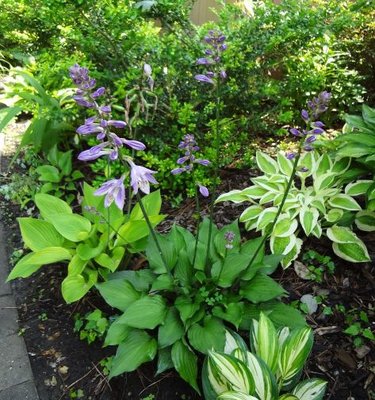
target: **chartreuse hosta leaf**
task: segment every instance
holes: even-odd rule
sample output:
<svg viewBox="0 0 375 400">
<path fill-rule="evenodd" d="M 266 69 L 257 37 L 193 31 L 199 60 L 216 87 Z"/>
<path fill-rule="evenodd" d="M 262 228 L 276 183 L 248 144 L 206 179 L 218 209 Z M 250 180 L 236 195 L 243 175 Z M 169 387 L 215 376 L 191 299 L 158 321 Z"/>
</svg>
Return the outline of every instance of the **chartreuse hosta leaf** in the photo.
<svg viewBox="0 0 375 400">
<path fill-rule="evenodd" d="M 114 279 L 116 280 L 111 280 L 95 285 L 104 299 L 110 306 L 118 309 L 124 311 L 132 304 L 136 301 L 140 299 L 141 295 L 133 286 L 129 281 L 118 279 Z"/>
<path fill-rule="evenodd" d="M 255 392 L 260 399 L 265 400 L 272 400 L 276 398 L 278 393 L 278 390 L 275 378 L 271 371 L 264 361 L 259 357 L 256 356 L 248 351 L 244 352 L 238 349 L 234 352 L 234 356 L 244 362 L 249 369 L 252 376 L 254 380 L 255 388 Z"/>
<path fill-rule="evenodd" d="M 216 398 L 219 400 L 259 400 L 255 397 L 247 394 L 230 391 L 223 393 Z"/>
<path fill-rule="evenodd" d="M 327 229 L 327 236 L 334 242 L 332 246 L 335 253 L 340 257 L 348 261 L 353 262 L 364 262 L 371 261 L 366 247 L 364 243 L 358 238 L 356 234 L 352 232 L 349 228 L 335 225 Z"/>
<path fill-rule="evenodd" d="M 213 389 L 216 393 L 218 395 L 227 391 L 233 391 L 248 394 L 253 394 L 255 388 L 254 381 L 248 368 L 243 362 L 232 356 L 223 353 L 219 353 L 214 351 L 209 352 L 207 367 L 208 379 Z"/>
<path fill-rule="evenodd" d="M 89 268 L 85 268 L 83 274 L 68 275 L 63 281 L 61 285 L 61 289 L 64 300 L 68 303 L 71 303 L 77 301 L 83 297 L 93 286 L 97 282 L 98 274 L 98 270 L 93 270 Z"/>
<path fill-rule="evenodd" d="M 250 330 L 250 343 L 252 351 L 263 360 L 264 360 L 273 373 L 275 373 L 277 368 L 279 348 L 279 343 L 278 338 L 275 327 L 269 318 L 262 312 L 260 314 L 259 321 L 253 320 Z"/>
<path fill-rule="evenodd" d="M 302 328 L 298 328 L 293 330 L 283 343 L 281 347 L 279 362 L 278 380 L 283 388 L 287 388 L 293 381 L 301 371 L 310 353 L 313 343 L 313 337 L 311 329 L 307 326 Z"/>
<path fill-rule="evenodd" d="M 35 202 L 43 218 L 44 219 L 52 223 L 54 218 L 56 214 L 67 215 L 72 214 L 72 209 L 67 203 L 60 199 L 54 196 L 46 194 L 35 194 Z"/>
<path fill-rule="evenodd" d="M 319 216 L 319 212 L 316 208 L 310 207 L 302 207 L 302 208 L 300 212 L 300 223 L 306 234 L 308 236 L 311 234 L 318 222 Z"/>
<path fill-rule="evenodd" d="M 292 390 L 292 394 L 296 396 L 300 400 L 322 400 L 326 390 L 327 382 L 320 379 L 309 379 L 301 382 Z"/>
</svg>

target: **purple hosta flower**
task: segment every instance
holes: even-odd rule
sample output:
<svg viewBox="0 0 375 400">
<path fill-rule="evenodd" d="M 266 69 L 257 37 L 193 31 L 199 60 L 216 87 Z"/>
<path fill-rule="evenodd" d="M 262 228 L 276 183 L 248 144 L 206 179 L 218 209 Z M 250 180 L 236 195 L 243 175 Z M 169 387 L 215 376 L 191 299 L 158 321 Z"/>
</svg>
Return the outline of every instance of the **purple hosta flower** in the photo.
<svg viewBox="0 0 375 400">
<path fill-rule="evenodd" d="M 286 158 L 289 160 L 290 160 L 294 159 L 296 155 L 294 154 L 296 153 L 290 152 L 286 154 Z"/>
<path fill-rule="evenodd" d="M 209 196 L 209 192 L 208 188 L 200 184 L 198 184 L 199 191 L 203 197 L 207 197 Z"/>
<path fill-rule="evenodd" d="M 96 159 L 104 155 L 109 155 L 111 152 L 111 150 L 106 148 L 109 144 L 108 142 L 104 142 L 102 143 L 82 152 L 78 155 L 78 159 L 81 161 L 91 161 Z"/>
<path fill-rule="evenodd" d="M 91 94 L 91 97 L 95 99 L 101 96 L 105 93 L 105 88 L 103 87 L 101 87 L 96 90 L 96 91 Z"/>
<path fill-rule="evenodd" d="M 308 102 L 308 107 L 312 115 L 312 119 L 315 120 L 321 113 L 325 112 L 328 108 L 328 104 L 331 98 L 331 93 L 327 92 L 328 91 L 323 91 L 316 97 L 312 100 Z"/>
<path fill-rule="evenodd" d="M 144 167 L 136 165 L 131 161 L 129 160 L 129 164 L 131 168 L 131 174 L 130 172 L 131 180 L 131 185 L 135 194 L 137 194 L 139 189 L 146 194 L 150 194 L 150 183 L 156 184 L 158 183 L 153 175 L 157 172 Z"/>
<path fill-rule="evenodd" d="M 291 133 L 295 136 L 299 137 L 303 135 L 302 134 L 299 130 L 295 128 L 291 128 L 290 130 L 290 134 Z"/>
<path fill-rule="evenodd" d="M 232 231 L 228 231 L 224 233 L 224 238 L 226 242 L 225 248 L 226 247 L 228 249 L 232 249 L 233 247 L 233 242 L 235 238 L 235 233 Z"/>
<path fill-rule="evenodd" d="M 208 76 L 201 74 L 197 74 L 196 76 L 195 74 L 195 79 L 200 82 L 214 84 L 214 80 Z"/>
<path fill-rule="evenodd" d="M 210 59 L 206 58 L 199 58 L 196 62 L 197 65 L 208 65 L 213 64 L 214 61 Z"/>
<path fill-rule="evenodd" d="M 106 195 L 104 202 L 105 207 L 109 207 L 112 203 L 114 201 L 117 207 L 121 210 L 123 209 L 125 200 L 125 196 L 124 177 L 119 178 L 121 179 L 114 179 L 104 183 L 99 189 L 94 192 L 96 196 Z"/>
<path fill-rule="evenodd" d="M 305 143 L 312 143 L 316 140 L 316 136 L 312 135 L 310 136 L 306 139 Z"/>
</svg>

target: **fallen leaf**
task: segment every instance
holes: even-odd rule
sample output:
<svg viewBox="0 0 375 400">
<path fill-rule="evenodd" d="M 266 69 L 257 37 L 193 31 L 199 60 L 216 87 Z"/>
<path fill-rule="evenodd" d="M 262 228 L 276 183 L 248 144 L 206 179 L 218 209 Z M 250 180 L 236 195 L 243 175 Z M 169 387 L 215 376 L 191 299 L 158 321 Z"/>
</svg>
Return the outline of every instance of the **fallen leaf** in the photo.
<svg viewBox="0 0 375 400">
<path fill-rule="evenodd" d="M 311 278 L 311 273 L 308 269 L 306 265 L 299 261 L 294 261 L 294 269 L 297 275 L 302 279 L 306 280 L 310 280 Z"/>
<path fill-rule="evenodd" d="M 316 312 L 318 308 L 318 304 L 314 296 L 310 294 L 306 294 L 301 297 L 300 301 L 306 305 L 307 307 L 308 314 L 310 314 L 310 315 Z"/>
</svg>

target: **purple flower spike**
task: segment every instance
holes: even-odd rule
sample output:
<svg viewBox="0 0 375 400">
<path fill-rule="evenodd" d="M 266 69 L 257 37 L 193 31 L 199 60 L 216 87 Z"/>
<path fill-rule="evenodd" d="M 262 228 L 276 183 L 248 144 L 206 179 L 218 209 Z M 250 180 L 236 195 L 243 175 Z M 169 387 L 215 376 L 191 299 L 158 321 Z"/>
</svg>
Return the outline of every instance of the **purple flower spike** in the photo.
<svg viewBox="0 0 375 400">
<path fill-rule="evenodd" d="M 97 196 L 106 195 L 104 202 L 105 207 L 109 207 L 114 200 L 117 207 L 121 210 L 123 209 L 125 200 L 125 189 L 123 181 L 124 181 L 124 176 L 119 179 L 114 179 L 104 183 L 99 189 L 93 193 Z"/>
<path fill-rule="evenodd" d="M 208 197 L 209 195 L 209 190 L 204 186 L 200 184 L 198 184 L 199 190 L 199 191 L 203 197 Z"/>
<path fill-rule="evenodd" d="M 137 194 L 139 189 L 146 194 L 150 194 L 150 183 L 156 184 L 158 183 L 153 175 L 157 172 L 144 167 L 135 165 L 132 161 L 128 161 L 131 167 L 131 185 L 135 194 Z"/>
<path fill-rule="evenodd" d="M 214 81 L 212 79 L 205 75 L 201 74 L 197 74 L 196 76 L 195 74 L 195 79 L 200 82 L 214 84 Z"/>
<path fill-rule="evenodd" d="M 142 142 L 134 140 L 121 139 L 124 144 L 131 148 L 135 150 L 145 150 L 146 148 L 146 147 Z"/>
</svg>

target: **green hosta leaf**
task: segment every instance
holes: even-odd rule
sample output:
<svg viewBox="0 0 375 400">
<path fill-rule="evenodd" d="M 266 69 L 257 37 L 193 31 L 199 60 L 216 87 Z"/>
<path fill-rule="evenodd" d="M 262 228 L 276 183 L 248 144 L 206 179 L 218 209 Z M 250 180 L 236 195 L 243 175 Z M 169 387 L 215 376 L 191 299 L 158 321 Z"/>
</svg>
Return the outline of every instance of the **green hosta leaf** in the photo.
<svg viewBox="0 0 375 400">
<path fill-rule="evenodd" d="M 231 323 L 238 329 L 241 322 L 244 310 L 244 305 L 241 301 L 237 303 L 231 303 L 224 305 L 223 304 L 224 309 L 220 306 L 215 306 L 212 310 L 212 315 L 220 318 Z"/>
<path fill-rule="evenodd" d="M 147 296 L 135 301 L 131 304 L 130 304 L 125 313 L 122 322 L 132 327 L 142 329 L 153 329 L 164 322 L 167 310 L 164 298 L 158 295 L 153 296 Z"/>
<path fill-rule="evenodd" d="M 265 303 L 260 305 L 260 309 L 266 313 L 271 321 L 275 324 L 276 327 L 283 327 L 287 326 L 291 328 L 306 326 L 306 322 L 304 317 L 299 311 L 292 307 L 280 302 L 272 301 L 274 302 Z"/>
<path fill-rule="evenodd" d="M 58 232 L 65 238 L 73 242 L 78 242 L 84 240 L 88 237 L 91 230 L 91 224 L 89 220 L 82 216 L 77 214 L 55 214 L 50 221 Z"/>
<path fill-rule="evenodd" d="M 68 266 L 68 275 L 72 276 L 75 275 L 81 274 L 84 270 L 88 262 L 89 261 L 83 260 L 76 254 L 73 257 L 69 263 Z"/>
<path fill-rule="evenodd" d="M 168 236 L 164 236 L 160 234 L 156 234 L 159 245 L 160 245 L 163 257 L 162 257 L 156 244 L 154 238 L 150 235 L 146 251 L 147 258 L 149 262 L 151 270 L 157 274 L 167 273 L 166 267 L 167 269 L 172 270 L 178 260 L 178 256 L 175 249 L 174 244 L 169 238 Z M 164 259 L 167 265 L 164 264 L 163 259 Z"/>
<path fill-rule="evenodd" d="M 324 396 L 327 384 L 327 382 L 320 379 L 309 379 L 301 382 L 292 390 L 292 394 L 296 396 L 300 400 L 322 400 Z"/>
<path fill-rule="evenodd" d="M 183 250 L 181 251 L 180 251 L 178 259 L 176 265 L 174 269 L 174 275 L 178 282 L 184 287 L 188 287 L 191 283 L 193 278 L 194 272 L 193 266 L 191 264 L 187 251 Z"/>
<path fill-rule="evenodd" d="M 269 182 L 269 177 L 267 176 L 259 176 L 261 177 L 256 177 L 251 179 L 252 182 L 258 186 L 266 190 L 267 192 L 262 197 L 263 198 L 267 193 L 268 192 L 278 193 L 281 189 L 280 184 L 274 183 Z"/>
<path fill-rule="evenodd" d="M 291 161 L 286 158 L 283 154 L 279 152 L 277 155 L 277 160 L 279 168 L 284 175 L 289 176 L 291 175 L 293 169 L 293 165 Z"/>
<path fill-rule="evenodd" d="M 266 275 L 258 273 L 252 280 L 242 285 L 240 290 L 240 294 L 248 300 L 255 303 L 258 303 L 267 301 L 283 295 L 287 292 L 271 278 Z"/>
<path fill-rule="evenodd" d="M 320 238 L 322 234 L 322 228 L 320 223 L 318 222 L 312 231 L 312 235 L 313 235 L 318 238 Z M 298 253 L 300 251 L 299 249 Z"/>
<path fill-rule="evenodd" d="M 95 261 L 101 266 L 108 269 L 112 272 L 114 272 L 118 267 L 124 256 L 125 251 L 125 247 L 117 247 L 112 250 L 111 255 L 105 254 L 107 253 L 102 253 L 95 257 Z"/>
<path fill-rule="evenodd" d="M 332 209 L 328 211 L 328 212 L 325 216 L 327 222 L 334 223 L 338 221 L 343 217 L 344 213 L 345 212 L 341 209 Z"/>
<path fill-rule="evenodd" d="M 369 180 L 357 180 L 359 181 L 348 184 L 345 188 L 345 194 L 349 195 L 350 196 L 357 196 L 365 194 L 374 182 L 375 181 Z"/>
<path fill-rule="evenodd" d="M 60 247 L 64 244 L 64 239 L 49 222 L 41 220 L 30 218 L 18 218 L 17 220 L 19 224 L 23 240 L 26 246 L 33 251 L 41 250 L 47 247 Z"/>
<path fill-rule="evenodd" d="M 218 197 L 215 202 L 216 203 L 227 201 L 230 201 L 237 204 L 248 200 L 248 197 L 241 192 L 243 191 L 237 190 L 233 190 L 231 191 L 223 194 Z"/>
<path fill-rule="evenodd" d="M 234 354 L 235 356 L 243 361 L 249 369 L 254 381 L 255 385 L 255 392 L 261 400 L 273 400 L 277 398 L 278 390 L 277 386 L 276 381 L 271 371 L 264 361 L 259 357 L 256 356 L 249 352 L 242 353 L 242 350 L 236 350 Z M 238 356 L 236 354 L 243 356 Z"/>
<path fill-rule="evenodd" d="M 336 208 L 345 209 L 343 210 L 357 211 L 362 210 L 360 206 L 352 197 L 345 194 L 339 194 L 328 200 L 328 203 L 331 207 Z"/>
<path fill-rule="evenodd" d="M 117 320 L 115 320 L 110 326 L 107 332 L 104 344 L 104 346 L 112 346 L 121 344 L 126 338 L 128 334 L 134 329 L 122 323 Z"/>
<path fill-rule="evenodd" d="M 297 258 L 300 253 L 302 247 L 303 241 L 297 237 L 296 242 L 292 249 L 286 254 L 284 256 L 281 262 L 282 267 L 285 269 L 291 265 L 292 261 L 293 261 Z"/>
<path fill-rule="evenodd" d="M 305 152 L 301 157 L 299 162 L 298 164 L 298 168 L 297 175 L 305 178 L 311 175 L 315 169 L 315 165 L 316 161 L 315 159 L 314 152 Z M 301 168 L 307 168 L 307 171 L 302 171 Z"/>
<path fill-rule="evenodd" d="M 188 297 L 179 296 L 181 297 L 177 297 L 177 298 L 175 302 L 175 306 L 179 312 L 181 320 L 185 323 L 190 318 L 200 309 L 200 304 L 196 303 L 193 303 L 191 299 Z"/>
<path fill-rule="evenodd" d="M 55 183 L 59 183 L 61 180 L 60 174 L 58 169 L 55 167 L 51 165 L 43 165 L 36 168 L 36 172 L 40 175 L 39 178 L 40 181 L 50 182 Z"/>
<path fill-rule="evenodd" d="M 236 219 L 232 224 L 225 226 L 215 235 L 214 242 L 215 247 L 217 252 L 221 257 L 225 257 L 225 255 L 233 252 L 237 252 L 239 249 L 241 240 L 241 236 L 240 231 L 238 226 L 238 222 Z M 226 247 L 227 243 L 225 236 L 229 232 L 234 233 L 234 238 L 231 243 L 231 247 L 230 249 Z"/>
<path fill-rule="evenodd" d="M 68 304 L 77 301 L 83 297 L 92 287 L 97 281 L 97 276 L 98 274 L 96 270 L 91 270 L 86 268 L 84 272 L 87 277 L 86 279 L 82 274 L 68 275 L 63 281 L 61 286 L 62 294 L 64 299 Z"/>
<path fill-rule="evenodd" d="M 131 330 L 125 339 L 119 346 L 116 354 L 112 361 L 111 369 L 109 377 L 110 378 L 117 376 L 125 372 L 130 372 L 136 370 L 141 365 L 146 362 L 153 360 L 157 352 L 157 341 L 143 331 L 137 330 Z"/>
<path fill-rule="evenodd" d="M 247 394 L 236 392 L 230 391 L 228 391 L 223 393 L 217 397 L 217 400 L 258 400 L 257 398 Z"/>
<path fill-rule="evenodd" d="M 239 274 L 247 268 L 249 264 L 250 259 L 248 255 L 244 254 L 229 254 L 224 260 L 224 261 L 218 281 L 218 286 L 225 288 L 230 287 L 235 279 L 239 276 Z"/>
<path fill-rule="evenodd" d="M 267 174 L 276 174 L 278 171 L 278 166 L 275 160 L 263 152 L 257 151 L 256 154 L 256 161 L 258 166 L 261 171 Z"/>
<path fill-rule="evenodd" d="M 283 215 L 281 216 L 280 216 L 273 230 L 272 235 L 278 237 L 288 237 L 294 233 L 298 226 L 298 223 L 296 219 L 291 220 L 291 218 L 287 215 Z"/>
<path fill-rule="evenodd" d="M 152 283 L 155 279 L 155 275 L 151 271 L 147 269 L 142 269 L 138 271 L 124 270 L 126 271 L 119 271 L 109 275 L 107 279 L 112 280 L 123 279 L 131 283 L 137 291 L 144 292 L 148 292 Z"/>
<path fill-rule="evenodd" d="M 358 241 L 354 243 L 333 243 L 332 246 L 334 253 L 341 258 L 347 261 L 356 263 L 357 262 L 367 262 L 372 260 L 369 255 L 366 247 L 362 241 L 359 238 Z"/>
<path fill-rule="evenodd" d="M 244 210 L 240 216 L 239 219 L 240 222 L 245 222 L 257 218 L 262 211 L 263 211 L 263 207 L 257 205 L 253 205 Z"/>
<path fill-rule="evenodd" d="M 207 354 L 209 350 L 223 351 L 225 343 L 225 328 L 221 320 L 210 316 L 209 316 L 204 319 L 203 326 L 197 323 L 192 325 L 188 331 L 188 335 L 189 341 L 192 347 L 202 353 Z"/>
<path fill-rule="evenodd" d="M 267 365 L 273 373 L 276 373 L 278 360 L 279 350 L 279 345 L 276 330 L 273 324 L 269 318 L 262 312 L 260 314 L 259 321 L 253 320 L 250 330 L 250 342 L 252 351 L 258 355 Z"/>
<path fill-rule="evenodd" d="M 285 340 L 281 347 L 279 363 L 279 370 L 280 378 L 283 382 L 283 388 L 286 388 L 300 372 L 303 368 L 312 348 L 313 342 L 313 337 L 311 329 L 312 328 L 306 327 L 294 329 Z"/>
<path fill-rule="evenodd" d="M 122 311 L 126 311 L 128 307 L 136 301 L 140 299 L 141 295 L 133 286 L 130 282 L 122 279 L 116 279 L 97 284 L 96 286 L 104 300 L 112 307 L 116 308 Z"/>
<path fill-rule="evenodd" d="M 319 212 L 316 208 L 312 208 L 302 207 L 302 208 L 300 212 L 300 222 L 305 232 L 306 236 L 309 236 L 315 227 L 318 222 L 319 216 Z"/>
<path fill-rule="evenodd" d="M 197 376 L 198 370 L 197 361 L 197 357 L 183 341 L 180 340 L 173 344 L 171 354 L 173 364 L 175 368 L 181 377 L 183 379 L 187 382 L 199 393 L 200 393 L 197 382 Z"/>
<path fill-rule="evenodd" d="M 158 349 L 158 350 L 157 370 L 156 375 L 160 374 L 166 371 L 167 370 L 174 368 L 174 366 L 171 355 L 171 347 L 167 347 L 167 348 Z"/>
<path fill-rule="evenodd" d="M 160 325 L 158 333 L 158 343 L 160 348 L 164 348 L 169 346 L 173 344 L 182 338 L 184 334 L 184 327 L 179 317 L 177 310 L 173 307 L 168 310 L 168 311 L 163 325 Z"/>
<path fill-rule="evenodd" d="M 210 351 L 209 353 L 207 366 L 208 378 L 213 390 L 219 395 L 227 391 L 234 391 L 246 394 L 253 393 L 255 387 L 253 378 L 247 366 L 241 361 L 227 354 Z"/>
<path fill-rule="evenodd" d="M 371 232 L 375 231 L 375 212 L 371 211 L 361 211 L 356 214 L 356 216 L 355 223 L 358 228 L 359 229 L 363 231 L 370 232 Z"/>
<path fill-rule="evenodd" d="M 30 253 L 25 256 L 19 260 L 10 273 L 7 278 L 7 282 L 13 279 L 18 278 L 24 278 L 28 277 L 38 270 L 43 265 L 39 264 L 35 264 L 35 262 L 32 264 L 27 261 L 36 253 Z"/>
<path fill-rule="evenodd" d="M 118 240 L 115 244 L 121 245 L 125 244 L 129 244 L 148 236 L 149 234 L 149 229 L 147 224 L 145 220 L 131 220 L 122 225 L 118 232 Z"/>
<path fill-rule="evenodd" d="M 72 210 L 68 204 L 62 200 L 53 196 L 46 194 L 35 194 L 35 202 L 43 218 L 44 219 L 53 224 L 53 220 L 57 214 L 61 214 L 65 216 L 71 214 L 72 214 Z"/>
<path fill-rule="evenodd" d="M 142 198 L 142 203 L 145 209 L 148 216 L 155 216 L 159 214 L 161 209 L 161 201 L 162 203 L 161 197 L 160 190 L 157 190 L 147 195 Z M 130 214 L 130 220 L 143 220 L 144 218 L 140 205 L 137 203 L 132 210 Z"/>
</svg>

